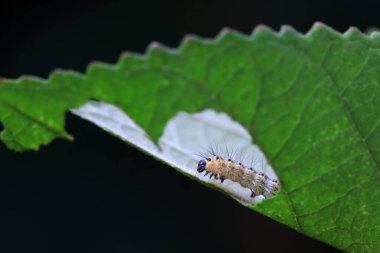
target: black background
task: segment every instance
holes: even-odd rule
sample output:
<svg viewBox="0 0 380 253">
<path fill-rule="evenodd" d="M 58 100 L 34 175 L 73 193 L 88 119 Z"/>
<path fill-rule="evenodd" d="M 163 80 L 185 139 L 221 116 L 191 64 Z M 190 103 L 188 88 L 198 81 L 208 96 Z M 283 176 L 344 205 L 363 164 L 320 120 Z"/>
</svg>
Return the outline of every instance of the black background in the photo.
<svg viewBox="0 0 380 253">
<path fill-rule="evenodd" d="M 67 114 L 67 131 L 76 137 L 75 142 L 57 140 L 37 152 L 16 153 L 9 151 L 0 142 L 0 252 L 217 252 L 256 252 L 264 250 L 268 252 L 291 250 L 297 252 L 335 252 L 333 248 L 297 233 L 287 227 L 251 211 L 225 196 L 194 182 L 106 133 L 89 123 Z M 172 1 L 163 1 L 150 3 L 145 1 L 83 1 L 63 2 L 31 1 L 27 2 L 0 1 L 0 76 L 14 78 L 24 74 L 34 75 L 46 78 L 51 71 L 57 68 L 72 69 L 83 72 L 87 64 L 94 60 L 115 63 L 123 50 L 142 52 L 151 41 L 158 41 L 174 48 L 185 34 L 194 33 L 201 36 L 214 37 L 223 27 L 228 26 L 249 34 L 257 24 L 266 24 L 277 30 L 284 24 L 289 24 L 302 32 L 307 32 L 315 21 L 321 21 L 342 32 L 352 25 L 364 30 L 371 26 L 380 26 L 379 4 L 374 2 L 324 1 L 232 1 L 226 4 L 219 1 Z"/>
</svg>

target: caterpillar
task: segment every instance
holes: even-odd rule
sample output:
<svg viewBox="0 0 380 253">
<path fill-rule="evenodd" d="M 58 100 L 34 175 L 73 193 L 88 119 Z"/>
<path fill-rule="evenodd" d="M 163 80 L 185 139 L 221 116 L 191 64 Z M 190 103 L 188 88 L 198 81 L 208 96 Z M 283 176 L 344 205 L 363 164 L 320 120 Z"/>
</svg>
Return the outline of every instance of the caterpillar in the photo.
<svg viewBox="0 0 380 253">
<path fill-rule="evenodd" d="M 223 158 L 211 151 L 210 155 L 201 155 L 203 159 L 199 160 L 197 168 L 197 172 L 201 173 L 205 171 L 205 176 L 210 174 L 209 178 L 212 179 L 213 177 L 218 180 L 222 183 L 227 179 L 239 183 L 242 187 L 247 188 L 251 191 L 251 198 L 258 196 L 264 196 L 264 198 L 268 198 L 272 197 L 277 194 L 280 188 L 280 182 L 276 179 L 271 179 L 263 173 L 256 172 L 252 167 L 248 167 L 239 162 L 235 162 L 230 158 Z"/>
</svg>

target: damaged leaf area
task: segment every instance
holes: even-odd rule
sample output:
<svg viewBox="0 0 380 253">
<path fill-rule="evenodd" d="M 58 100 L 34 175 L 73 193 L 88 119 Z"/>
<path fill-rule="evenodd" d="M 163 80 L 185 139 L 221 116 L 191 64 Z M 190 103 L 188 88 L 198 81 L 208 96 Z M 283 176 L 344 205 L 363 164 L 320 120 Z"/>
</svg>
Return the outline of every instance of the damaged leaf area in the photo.
<svg viewBox="0 0 380 253">
<path fill-rule="evenodd" d="M 157 143 L 153 142 L 145 131 L 120 109 L 112 105 L 101 102 L 91 101 L 79 108 L 71 111 L 76 115 L 93 123 L 105 130 L 167 164 L 185 175 L 209 186 L 223 191 L 243 204 L 248 206 L 272 197 L 278 193 L 280 186 L 279 181 L 272 168 L 268 163 L 266 158 L 258 146 L 252 144 L 252 138 L 245 128 L 238 123 L 233 121 L 227 114 L 216 112 L 210 109 L 197 113 L 191 114 L 184 112 L 179 112 L 169 121 Z M 206 168 L 206 164 L 215 161 L 211 167 Z M 198 164 L 203 164 L 204 168 L 200 168 Z"/>
<path fill-rule="evenodd" d="M 84 75 L 69 71 L 56 71 L 46 80 L 33 77 L 23 77 L 16 80 L 0 79 L 0 121 L 3 127 L 1 139 L 8 148 L 18 151 L 35 150 L 57 138 L 73 139 L 64 129 L 64 113 L 70 109 L 78 108 L 93 99 L 117 106 L 142 128 L 155 145 L 164 131 L 165 125 L 179 112 L 195 113 L 208 109 L 227 114 L 246 129 L 274 169 L 281 183 L 281 189 L 278 195 L 249 207 L 307 235 L 349 252 L 377 252 L 380 248 L 380 132 L 380 34 L 375 32 L 368 36 L 353 28 L 341 34 L 324 25 L 317 23 L 305 36 L 288 27 L 283 27 L 279 33 L 264 27 L 257 27 L 251 35 L 245 35 L 229 30 L 224 30 L 214 39 L 204 39 L 193 36 L 187 36 L 176 50 L 153 43 L 144 55 L 124 53 L 116 65 L 97 63 L 90 66 Z"/>
</svg>

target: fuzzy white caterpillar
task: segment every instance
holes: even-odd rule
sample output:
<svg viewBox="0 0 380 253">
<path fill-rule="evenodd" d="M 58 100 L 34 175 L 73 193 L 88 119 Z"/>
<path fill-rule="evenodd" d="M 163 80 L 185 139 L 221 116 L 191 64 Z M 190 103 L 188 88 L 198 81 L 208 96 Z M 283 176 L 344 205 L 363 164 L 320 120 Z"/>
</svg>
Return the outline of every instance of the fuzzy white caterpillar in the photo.
<svg viewBox="0 0 380 253">
<path fill-rule="evenodd" d="M 247 188 L 251 190 L 251 198 L 262 195 L 266 198 L 273 197 L 279 191 L 280 185 L 279 181 L 276 179 L 270 179 L 266 174 L 258 172 L 251 167 L 246 166 L 240 162 L 236 162 L 232 160 L 230 156 L 224 158 L 212 151 L 207 155 L 202 155 L 202 159 L 198 162 L 197 172 L 201 173 L 205 171 L 205 176 L 210 174 L 209 178 L 212 179 L 213 177 L 217 180 L 220 180 L 222 184 L 226 178 L 234 182 L 239 183 L 243 187 Z"/>
</svg>

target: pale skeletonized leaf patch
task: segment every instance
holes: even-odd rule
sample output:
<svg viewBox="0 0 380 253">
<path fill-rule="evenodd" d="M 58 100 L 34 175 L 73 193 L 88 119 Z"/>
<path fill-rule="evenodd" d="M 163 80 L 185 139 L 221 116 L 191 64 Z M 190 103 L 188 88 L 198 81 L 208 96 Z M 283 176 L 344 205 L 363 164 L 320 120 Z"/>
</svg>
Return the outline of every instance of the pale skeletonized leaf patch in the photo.
<svg viewBox="0 0 380 253">
<path fill-rule="evenodd" d="M 111 133 L 128 142 L 149 154 L 156 157 L 187 175 L 213 185 L 222 189 L 238 199 L 247 203 L 255 203 L 263 199 L 261 195 L 253 199 L 249 190 L 230 180 L 226 180 L 223 184 L 214 179 L 210 180 L 207 176 L 197 173 L 196 169 L 201 153 L 206 154 L 208 150 L 213 149 L 222 156 L 232 155 L 239 161 L 253 167 L 258 171 L 264 173 L 273 179 L 277 178 L 271 166 L 268 164 L 264 155 L 257 146 L 252 144 L 252 138 L 248 132 L 238 123 L 234 121 L 225 113 L 220 113 L 207 109 L 201 112 L 192 114 L 184 112 L 179 112 L 169 121 L 164 130 L 163 134 L 159 139 L 157 144 L 154 143 L 143 129 L 139 126 L 125 113 L 120 109 L 115 106 L 102 102 L 91 101 L 77 109 L 72 110 L 73 113 L 85 119 L 90 121 Z"/>
</svg>

